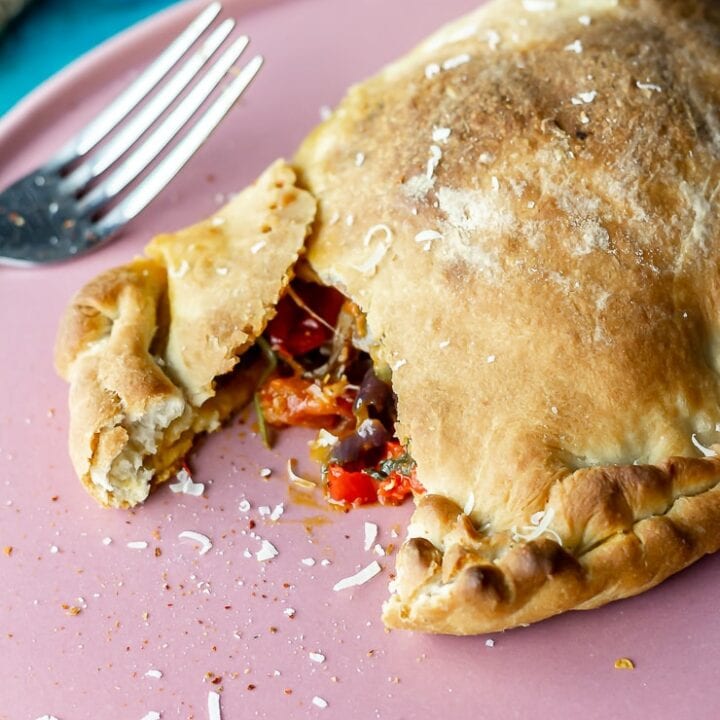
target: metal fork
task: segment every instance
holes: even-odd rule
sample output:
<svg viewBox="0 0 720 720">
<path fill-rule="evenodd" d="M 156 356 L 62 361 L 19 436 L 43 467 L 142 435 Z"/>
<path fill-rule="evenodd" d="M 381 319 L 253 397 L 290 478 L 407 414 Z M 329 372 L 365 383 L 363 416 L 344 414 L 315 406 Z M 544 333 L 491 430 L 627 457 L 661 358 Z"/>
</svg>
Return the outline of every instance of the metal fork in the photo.
<svg viewBox="0 0 720 720">
<path fill-rule="evenodd" d="M 190 24 L 127 89 L 45 163 L 0 193 L 0 264 L 35 265 L 59 261 L 82 254 L 103 244 L 146 207 L 166 186 L 219 124 L 259 71 L 264 59 L 257 54 L 243 67 L 177 143 L 142 181 L 131 188 L 132 183 L 161 153 L 190 121 L 250 43 L 246 35 L 233 41 L 212 66 L 132 152 L 128 153 L 183 93 L 231 33 L 236 21 L 227 18 L 208 34 L 200 46 L 141 108 L 140 103 L 154 90 L 210 27 L 220 13 L 221 4 L 213 1 Z M 137 111 L 120 127 L 121 122 L 139 107 Z"/>
</svg>

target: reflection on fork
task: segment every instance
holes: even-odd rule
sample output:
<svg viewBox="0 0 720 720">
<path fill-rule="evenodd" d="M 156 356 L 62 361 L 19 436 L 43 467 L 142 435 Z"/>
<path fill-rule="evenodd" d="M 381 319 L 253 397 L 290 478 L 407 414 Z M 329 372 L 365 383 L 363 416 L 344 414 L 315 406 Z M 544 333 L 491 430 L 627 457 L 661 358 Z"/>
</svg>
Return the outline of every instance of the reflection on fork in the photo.
<svg viewBox="0 0 720 720">
<path fill-rule="evenodd" d="M 231 43 L 203 75 L 201 71 L 232 32 L 236 21 L 227 18 L 207 35 L 201 44 L 165 82 L 161 82 L 208 30 L 220 13 L 221 4 L 213 1 L 188 26 L 127 89 L 45 163 L 0 193 L 0 264 L 33 265 L 59 261 L 76 256 L 100 246 L 146 207 L 172 179 L 219 124 L 259 71 L 264 59 L 258 54 L 239 70 L 194 123 L 190 122 L 233 66 L 249 43 L 248 36 L 240 36 Z M 132 184 L 174 140 L 178 140 L 139 184 Z M 190 128 L 180 137 L 181 132 L 188 124 Z"/>
</svg>

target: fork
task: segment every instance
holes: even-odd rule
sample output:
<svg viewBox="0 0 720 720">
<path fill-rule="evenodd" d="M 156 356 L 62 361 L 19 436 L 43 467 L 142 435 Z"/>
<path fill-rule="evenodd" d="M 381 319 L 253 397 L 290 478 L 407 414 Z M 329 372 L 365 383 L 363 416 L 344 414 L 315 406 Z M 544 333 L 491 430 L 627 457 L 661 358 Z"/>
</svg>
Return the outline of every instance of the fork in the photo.
<svg viewBox="0 0 720 720">
<path fill-rule="evenodd" d="M 161 82 L 211 27 L 221 11 L 221 2 L 212 2 L 188 26 L 117 98 L 73 137 L 50 159 L 0 193 L 0 264 L 33 265 L 50 263 L 81 255 L 105 243 L 138 214 L 163 190 L 218 125 L 253 80 L 263 63 L 263 57 L 257 54 L 240 71 L 232 67 L 250 42 L 245 34 L 235 39 L 186 94 L 171 108 L 229 36 L 235 25 L 235 20 L 226 19 L 207 35 L 200 45 L 165 82 Z M 232 72 L 235 76 L 177 142 L 138 184 L 132 184 L 180 134 L 226 75 Z"/>
</svg>

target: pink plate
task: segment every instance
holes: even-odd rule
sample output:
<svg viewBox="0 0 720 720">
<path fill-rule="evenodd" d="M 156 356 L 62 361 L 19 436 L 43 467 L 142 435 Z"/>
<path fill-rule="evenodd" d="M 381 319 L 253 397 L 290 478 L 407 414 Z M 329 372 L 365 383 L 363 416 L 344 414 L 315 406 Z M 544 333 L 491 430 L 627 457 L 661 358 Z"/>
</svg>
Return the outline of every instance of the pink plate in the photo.
<svg viewBox="0 0 720 720">
<path fill-rule="evenodd" d="M 502 718 L 717 718 L 720 617 L 715 591 L 720 594 L 720 561 L 711 557 L 643 596 L 588 613 L 572 613 L 532 627 L 486 638 L 453 638 L 384 631 L 378 615 L 395 560 L 364 551 L 364 521 L 376 522 L 381 546 L 397 545 L 411 507 L 361 509 L 343 516 L 312 500 L 299 503 L 288 493 L 286 458 L 298 456 L 300 468 L 312 473 L 302 431 L 287 434 L 273 451 L 263 450 L 249 423 L 235 423 L 206 441 L 192 459 L 195 479 L 207 485 L 203 498 L 174 495 L 165 487 L 133 513 L 100 510 L 78 485 L 67 455 L 67 388 L 52 369 L 52 347 L 60 313 L 74 291 L 99 271 L 132 258 L 154 233 L 180 227 L 211 212 L 226 194 L 241 188 L 277 156 L 290 153 L 318 119 L 320 106 L 337 102 L 348 84 L 369 75 L 443 22 L 473 7 L 475 0 L 297 0 L 290 2 L 226 0 L 225 6 L 269 61 L 245 100 L 183 172 L 117 242 L 91 256 L 57 267 L 32 270 L 0 269 L 0 579 L 0 720 L 31 720 L 49 713 L 62 720 L 139 720 L 152 710 L 164 718 L 206 720 L 209 691 L 220 691 L 224 718 L 447 718 L 492 720 Z M 38 163 L 117 92 L 201 6 L 177 6 L 102 47 L 47 84 L 0 123 L 0 187 Z M 384 572 L 363 587 L 333 593 L 333 584 L 377 558 Z M 211 537 L 213 548 L 201 556 L 197 545 L 177 537 L 185 529 Z M 264 564 L 255 558 L 263 537 L 275 545 L 280 554 Z M 273 523 L 259 509 L 282 504 L 285 513 Z M 615 670 L 612 664 L 620 656 L 634 659 L 636 670 Z M 130 549 L 132 541 L 146 541 L 147 549 Z M 259 476 L 265 466 L 274 469 L 268 480 Z"/>
</svg>

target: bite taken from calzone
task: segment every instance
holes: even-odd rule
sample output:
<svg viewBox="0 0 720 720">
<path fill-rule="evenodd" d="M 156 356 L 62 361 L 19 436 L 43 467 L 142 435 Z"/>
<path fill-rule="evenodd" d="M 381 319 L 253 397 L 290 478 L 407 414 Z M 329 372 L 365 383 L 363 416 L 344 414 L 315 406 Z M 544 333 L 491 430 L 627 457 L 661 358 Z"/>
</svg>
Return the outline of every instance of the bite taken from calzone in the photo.
<svg viewBox="0 0 720 720">
<path fill-rule="evenodd" d="M 334 502 L 395 502 L 411 492 L 417 506 L 397 559 L 396 578 L 382 616 L 389 627 L 455 634 L 483 633 L 531 623 L 570 609 L 587 609 L 641 592 L 720 546 L 720 349 L 717 192 L 720 185 L 720 8 L 709 0 L 495 0 L 436 33 L 408 55 L 352 89 L 329 118 L 308 136 L 293 161 L 293 213 L 271 239 L 286 249 L 265 266 L 258 248 L 270 224 L 257 212 L 235 226 L 245 241 L 225 244 L 232 278 L 215 270 L 180 288 L 215 256 L 188 231 L 150 244 L 147 258 L 109 276 L 123 292 L 106 280 L 77 296 L 58 344 L 59 365 L 71 379 L 71 446 L 78 474 L 106 505 L 132 505 L 178 468 L 196 433 L 212 429 L 254 394 L 261 424 L 321 426 L 315 450 L 322 461 L 328 494 Z M 239 287 L 260 272 L 269 273 L 262 307 L 254 310 Z M 112 369 L 115 352 L 144 358 L 127 388 Z M 208 421 L 202 420 L 223 387 L 243 387 Z M 261 200 L 264 213 L 280 213 L 283 192 Z M 232 317 L 219 325 L 216 312 L 198 313 L 194 297 Z M 154 397 L 165 403 L 148 420 Z M 88 407 L 106 408 L 91 419 Z"/>
</svg>

